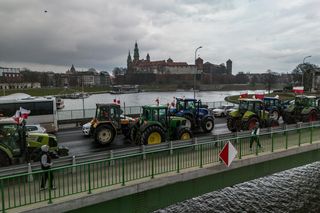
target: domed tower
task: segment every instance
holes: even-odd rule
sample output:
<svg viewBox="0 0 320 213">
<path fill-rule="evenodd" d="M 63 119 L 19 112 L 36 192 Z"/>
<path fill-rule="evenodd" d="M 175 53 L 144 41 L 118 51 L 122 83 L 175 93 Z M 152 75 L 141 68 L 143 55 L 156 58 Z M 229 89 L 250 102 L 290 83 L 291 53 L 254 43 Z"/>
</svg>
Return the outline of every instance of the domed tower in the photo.
<svg viewBox="0 0 320 213">
<path fill-rule="evenodd" d="M 130 51 L 129 51 L 127 59 L 127 70 L 129 74 L 132 70 L 132 60 L 131 56 Z"/>
<path fill-rule="evenodd" d="M 226 63 L 227 65 L 226 69 L 227 71 L 227 75 L 232 75 L 232 62 L 229 58 L 229 61 L 228 59 Z"/>
<path fill-rule="evenodd" d="M 135 42 L 134 55 L 134 61 L 138 61 L 139 59 L 139 50 L 137 42 Z"/>
</svg>

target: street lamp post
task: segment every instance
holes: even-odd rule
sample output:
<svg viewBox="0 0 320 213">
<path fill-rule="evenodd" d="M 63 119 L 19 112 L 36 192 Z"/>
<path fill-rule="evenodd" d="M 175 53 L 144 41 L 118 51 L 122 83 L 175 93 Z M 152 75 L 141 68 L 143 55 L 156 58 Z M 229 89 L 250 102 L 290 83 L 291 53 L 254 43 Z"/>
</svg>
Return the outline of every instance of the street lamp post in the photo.
<svg viewBox="0 0 320 213">
<path fill-rule="evenodd" d="M 303 75 L 303 69 L 301 69 L 302 73 L 302 86 L 304 86 L 304 77 L 303 79 L 304 75 L 303 77 L 304 73 Z M 303 62 L 303 66 L 305 63 L 305 59 L 308 58 L 313 57 L 310 55 L 305 57 L 304 56 Z"/>
<path fill-rule="evenodd" d="M 194 72 L 193 80 L 193 84 L 194 98 L 195 100 L 195 94 L 196 80 L 196 72 L 195 74 Z M 197 51 L 201 48 L 203 47 L 201 46 L 199 46 L 199 47 L 195 49 L 195 65 L 196 71 L 195 72 L 197 71 L 196 61 L 196 57 Z"/>
</svg>

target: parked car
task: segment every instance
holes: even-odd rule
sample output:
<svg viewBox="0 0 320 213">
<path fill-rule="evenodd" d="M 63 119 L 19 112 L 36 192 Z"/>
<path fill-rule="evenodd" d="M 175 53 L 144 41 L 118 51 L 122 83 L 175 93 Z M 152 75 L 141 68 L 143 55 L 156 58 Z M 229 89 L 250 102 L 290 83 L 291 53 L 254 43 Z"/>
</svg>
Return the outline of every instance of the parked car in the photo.
<svg viewBox="0 0 320 213">
<path fill-rule="evenodd" d="M 82 127 L 82 131 L 85 136 L 89 136 L 90 134 L 91 122 L 89 122 L 85 123 Z"/>
<path fill-rule="evenodd" d="M 46 133 L 46 129 L 40 125 L 38 124 L 29 124 L 25 126 L 27 131 L 33 133 Z"/>
<path fill-rule="evenodd" d="M 227 116 L 230 111 L 232 111 L 233 108 L 234 110 L 234 106 L 232 105 L 225 105 L 221 106 L 217 108 L 212 110 L 213 113 L 215 117 L 223 117 Z"/>
</svg>

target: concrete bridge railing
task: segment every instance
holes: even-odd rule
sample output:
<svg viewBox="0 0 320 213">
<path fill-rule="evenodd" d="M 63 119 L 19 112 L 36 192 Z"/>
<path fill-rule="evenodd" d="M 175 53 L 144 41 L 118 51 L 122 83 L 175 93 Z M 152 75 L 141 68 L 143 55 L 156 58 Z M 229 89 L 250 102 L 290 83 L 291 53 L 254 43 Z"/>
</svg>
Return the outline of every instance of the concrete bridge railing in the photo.
<svg viewBox="0 0 320 213">
<path fill-rule="evenodd" d="M 40 191 L 40 187 L 41 179 L 44 174 L 44 171 L 36 171 L 28 173 L 18 174 L 0 178 L 0 210 L 3 212 L 23 206 L 26 206 L 42 202 L 53 203 L 55 199 L 72 196 L 76 194 L 93 193 L 100 188 L 107 188 L 122 187 L 131 182 L 136 181 L 146 181 L 153 179 L 162 174 L 179 173 L 190 168 L 200 168 L 210 165 L 221 164 L 218 156 L 226 141 L 230 141 L 234 145 L 238 152 L 238 159 L 245 158 L 254 158 L 261 155 L 276 154 L 276 152 L 288 149 L 303 147 L 320 142 L 320 125 L 316 125 L 309 127 L 303 127 L 295 129 L 280 130 L 259 135 L 262 148 L 258 148 L 256 143 L 250 150 L 250 136 L 237 137 L 214 141 L 210 140 L 200 144 L 195 144 L 178 147 L 152 151 L 143 153 L 111 158 L 56 168 L 49 170 L 54 176 L 54 184 L 56 189 L 51 188 L 49 184 L 46 190 Z M 49 183 L 51 177 L 49 174 Z"/>
</svg>

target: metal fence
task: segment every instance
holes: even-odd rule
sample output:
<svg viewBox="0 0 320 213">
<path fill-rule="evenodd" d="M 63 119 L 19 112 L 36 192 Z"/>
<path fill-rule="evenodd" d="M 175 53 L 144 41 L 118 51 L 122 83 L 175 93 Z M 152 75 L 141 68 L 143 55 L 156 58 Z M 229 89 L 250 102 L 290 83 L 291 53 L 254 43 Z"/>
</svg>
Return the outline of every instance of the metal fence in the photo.
<svg viewBox="0 0 320 213">
<path fill-rule="evenodd" d="M 67 120 L 82 119 L 86 119 L 91 118 L 95 116 L 95 108 L 89 108 L 91 109 L 87 109 L 67 110 L 58 110 L 57 112 L 58 116 L 58 120 Z M 128 106 L 124 107 L 122 106 L 121 108 L 124 112 L 125 115 L 134 115 L 141 114 L 142 111 L 141 106 Z M 218 101 L 220 102 L 203 102 L 203 104 L 208 105 L 208 108 L 215 108 L 219 107 L 223 105 L 228 105 L 228 102 L 222 101 Z M 229 103 L 229 105 L 233 105 L 231 104 Z"/>
<path fill-rule="evenodd" d="M 81 193 L 91 193 L 96 189 L 116 185 L 123 186 L 127 183 L 134 180 L 155 178 L 157 175 L 167 173 L 178 173 L 185 169 L 190 168 L 202 167 L 209 164 L 219 164 L 219 153 L 227 141 L 231 141 L 237 150 L 239 160 L 244 156 L 254 157 L 262 153 L 267 154 L 277 151 L 309 144 L 320 141 L 320 124 L 308 126 L 302 126 L 296 129 L 278 130 L 266 133 L 263 133 L 259 136 L 262 147 L 261 148 L 255 143 L 250 148 L 250 136 L 241 136 L 230 138 L 221 139 L 213 141 L 212 138 L 198 138 L 195 143 L 177 147 L 168 148 L 124 156 L 110 158 L 50 169 L 54 176 L 54 190 L 49 183 L 52 176 L 48 176 L 47 190 L 40 190 L 41 180 L 46 172 L 40 170 L 28 173 L 18 174 L 0 178 L 0 195 L 1 205 L 0 209 L 3 213 L 6 210 L 45 201 L 52 203 L 54 199 Z"/>
</svg>

